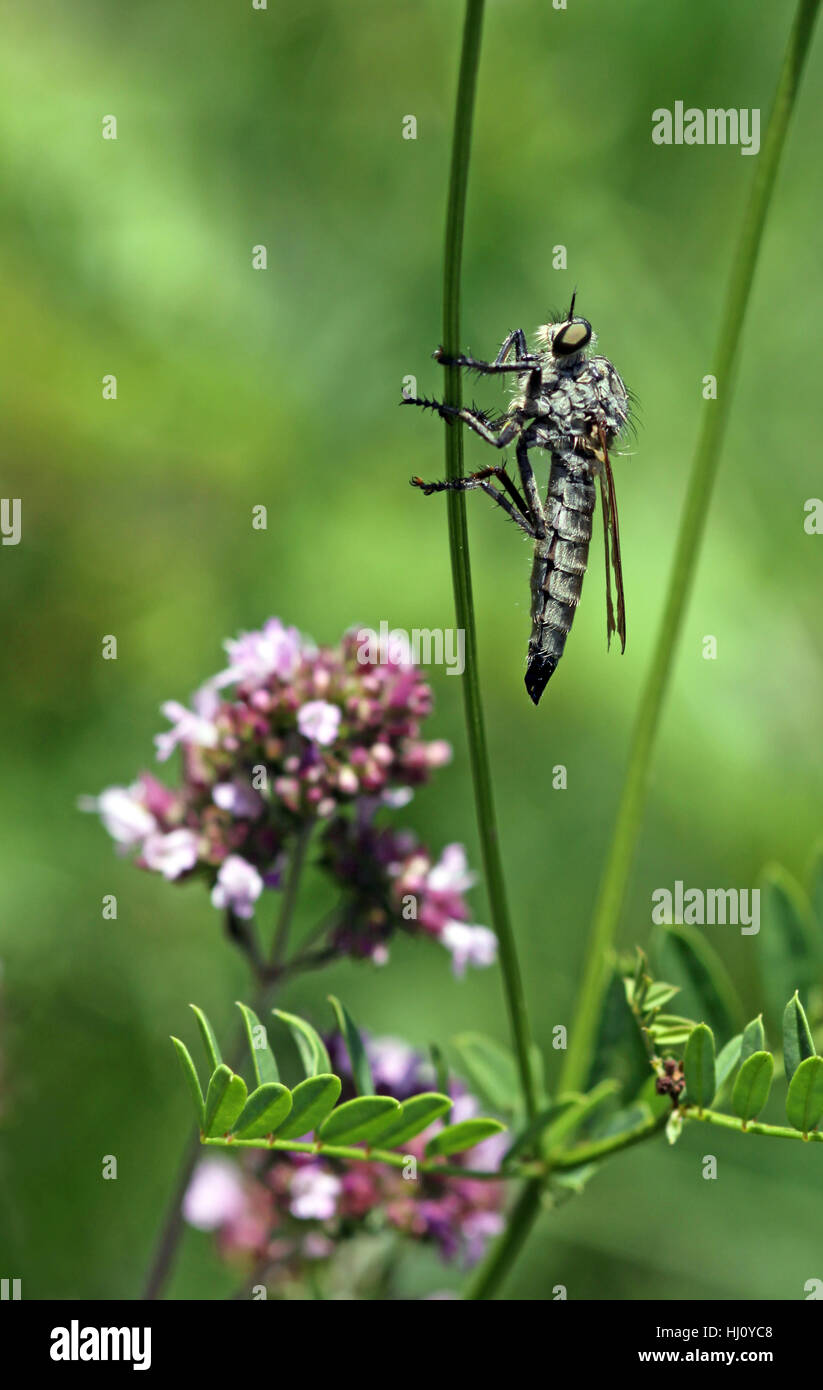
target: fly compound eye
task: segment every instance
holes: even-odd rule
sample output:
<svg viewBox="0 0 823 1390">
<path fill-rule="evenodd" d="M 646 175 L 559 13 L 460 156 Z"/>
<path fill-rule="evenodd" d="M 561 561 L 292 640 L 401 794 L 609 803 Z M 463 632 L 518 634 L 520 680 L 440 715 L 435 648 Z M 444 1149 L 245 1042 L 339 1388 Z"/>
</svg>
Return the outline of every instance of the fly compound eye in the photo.
<svg viewBox="0 0 823 1390">
<path fill-rule="evenodd" d="M 552 351 L 555 356 L 564 356 L 583 350 L 591 340 L 592 334 L 591 325 L 584 319 L 576 318 L 563 325 L 556 334 L 552 342 Z"/>
</svg>

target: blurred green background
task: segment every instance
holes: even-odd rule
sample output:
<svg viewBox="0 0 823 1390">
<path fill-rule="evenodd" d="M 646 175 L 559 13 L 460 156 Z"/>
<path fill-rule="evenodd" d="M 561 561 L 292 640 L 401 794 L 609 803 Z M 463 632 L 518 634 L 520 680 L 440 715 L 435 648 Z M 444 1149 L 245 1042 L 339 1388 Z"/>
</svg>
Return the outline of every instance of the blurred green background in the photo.
<svg viewBox="0 0 823 1390">
<path fill-rule="evenodd" d="M 221 664 L 222 639 L 275 613 L 326 643 L 354 622 L 423 628 L 453 623 L 444 504 L 411 492 L 408 476 L 442 477 L 442 428 L 432 417 L 396 408 L 404 376 L 414 373 L 422 394 L 438 391 L 442 230 L 462 5 L 453 0 L 207 6 L 144 0 L 128 5 L 43 3 L 30 13 L 5 5 L 0 121 L 2 495 L 23 499 L 23 543 L 3 549 L 3 961 L 0 1273 L 23 1278 L 23 1297 L 137 1297 L 190 1119 L 167 1036 L 193 1036 L 185 1005 L 194 998 L 227 1030 L 248 981 L 201 889 L 177 889 L 118 860 L 95 818 L 77 814 L 76 799 L 150 766 L 162 699 L 183 699 Z M 528 631 L 528 546 L 482 497 L 468 498 L 483 684 L 508 881 L 535 1027 L 546 1048 L 555 1024 L 569 1022 L 596 885 L 623 774 L 630 725 L 656 632 L 734 242 L 757 161 L 732 148 L 653 146 L 650 112 L 675 103 L 769 109 L 794 4 L 693 0 L 577 3 L 558 13 L 544 0 L 488 0 L 465 245 L 464 345 L 486 357 L 515 324 L 530 331 L 572 292 L 640 402 L 637 440 L 616 463 L 628 608 L 628 653 L 606 656 L 600 542 L 564 662 L 538 710 L 521 684 Z M 823 265 L 819 245 L 823 87 L 819 42 L 812 55 L 772 208 L 745 336 L 733 417 L 659 742 L 646 822 L 620 935 L 624 947 L 649 939 L 651 890 L 663 886 L 750 886 L 768 858 L 800 874 L 820 830 L 823 540 L 804 534 L 803 502 L 822 491 L 814 420 Z M 611 1161 L 581 1198 L 540 1223 L 507 1292 L 539 1300 L 563 1283 L 573 1298 L 802 1298 L 805 1279 L 823 1276 L 819 1152 L 712 1132 L 720 1180 L 701 1179 L 707 1135 L 692 1125 L 674 1150 L 660 1140 Z M 455 984 L 440 950 L 398 941 L 383 973 L 348 963 L 291 988 L 286 1005 L 322 1022 L 327 988 L 342 994 L 365 1026 L 423 1044 L 472 1027 L 506 1038 L 499 976 L 486 970 Z M 458 681 L 437 669 L 431 734 L 452 740 L 456 758 L 404 813 L 435 847 L 460 838 L 479 861 Z M 175 1297 L 223 1297 L 230 1285 L 205 1236 L 189 1234 L 170 1290 Z M 748 937 L 712 933 L 752 1015 L 759 1007 Z M 251 530 L 251 506 L 269 506 L 268 531 Z M 471 388 L 491 407 L 505 399 L 500 385 Z M 119 1157 L 118 1181 L 101 1180 L 102 1155 Z M 118 895 L 118 921 L 100 919 L 105 893 Z M 103 635 L 118 636 L 118 661 L 101 660 Z M 251 269 L 251 247 L 268 246 L 268 271 Z M 117 402 L 101 399 L 104 374 L 118 376 Z M 556 243 L 568 246 L 568 272 L 551 269 Z M 568 790 L 551 789 L 554 764 L 568 767 Z M 100 138 L 106 114 L 118 117 L 117 142 Z M 702 659 L 703 635 L 717 636 L 718 660 Z M 484 445 L 470 438 L 468 465 L 482 466 Z M 406 114 L 417 116 L 417 140 L 401 138 Z M 480 886 L 474 918 L 489 920 Z"/>
</svg>

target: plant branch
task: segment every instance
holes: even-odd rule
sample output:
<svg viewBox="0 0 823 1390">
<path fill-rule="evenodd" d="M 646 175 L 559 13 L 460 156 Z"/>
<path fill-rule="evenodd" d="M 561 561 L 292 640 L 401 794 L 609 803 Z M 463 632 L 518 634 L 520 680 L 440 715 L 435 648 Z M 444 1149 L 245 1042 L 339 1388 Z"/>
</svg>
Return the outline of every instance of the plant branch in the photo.
<svg viewBox="0 0 823 1390">
<path fill-rule="evenodd" d="M 823 1142 L 823 1133 L 815 1130 L 804 1134 L 799 1130 L 786 1126 L 778 1126 L 755 1121 L 743 1122 L 740 1118 L 707 1109 L 700 1111 L 695 1107 L 680 1108 L 684 1120 L 695 1120 L 717 1125 L 724 1128 L 747 1134 L 755 1134 L 767 1137 L 807 1141 Z"/>
<path fill-rule="evenodd" d="M 571 1031 L 561 1081 L 563 1090 L 583 1089 L 607 980 L 609 951 L 614 940 L 641 825 L 655 738 L 705 529 L 722 444 L 731 405 L 739 344 L 765 224 L 790 119 L 821 0 L 799 0 L 783 63 L 763 147 L 759 159 L 728 286 L 713 369 L 718 385 L 718 399 L 706 403 L 683 513 L 663 615 L 652 660 L 634 726 L 628 768 L 594 915 L 576 1018 Z"/>
<path fill-rule="evenodd" d="M 531 1058 L 531 1036 L 517 951 L 505 890 L 478 673 L 477 646 L 464 492 L 450 490 L 447 494 L 450 547 L 457 625 L 465 634 L 466 663 L 463 685 L 466 726 L 483 863 L 492 921 L 498 941 L 505 996 L 525 1105 L 530 1118 L 536 1113 L 536 1095 Z M 481 41 L 484 0 L 467 0 L 454 125 L 445 243 L 443 322 L 443 344 L 446 354 L 455 355 L 460 351 L 460 288 L 462 252 L 475 91 Z M 462 425 L 446 423 L 446 475 L 451 481 L 463 476 Z M 460 368 L 446 367 L 445 372 L 445 400 L 454 406 L 461 403 Z"/>
<path fill-rule="evenodd" d="M 280 912 L 275 932 L 270 963 L 272 974 L 277 975 L 285 957 L 301 879 L 309 843 L 314 827 L 313 822 L 309 822 L 299 830 L 289 865 Z"/>
<path fill-rule="evenodd" d="M 239 1139 L 228 1137 L 205 1137 L 201 1139 L 202 1145 L 233 1149 L 241 1148 L 306 1154 L 347 1161 L 376 1162 L 401 1169 L 408 1164 L 410 1156 L 396 1151 L 363 1148 L 317 1142 L 303 1142 L 287 1140 Z M 443 1164 L 436 1160 L 416 1160 L 417 1171 L 429 1175 L 498 1182 L 506 1178 L 545 1172 L 545 1165 L 539 1163 L 525 1164 L 511 1171 L 489 1170 L 477 1170 L 458 1165 Z"/>
<path fill-rule="evenodd" d="M 464 1299 L 473 1301 L 491 1298 L 505 1278 L 520 1252 L 540 1211 L 543 1184 L 539 1179 L 524 1184 L 508 1218 L 504 1232 L 492 1245 L 484 1260 L 475 1268 L 463 1291 Z"/>
</svg>

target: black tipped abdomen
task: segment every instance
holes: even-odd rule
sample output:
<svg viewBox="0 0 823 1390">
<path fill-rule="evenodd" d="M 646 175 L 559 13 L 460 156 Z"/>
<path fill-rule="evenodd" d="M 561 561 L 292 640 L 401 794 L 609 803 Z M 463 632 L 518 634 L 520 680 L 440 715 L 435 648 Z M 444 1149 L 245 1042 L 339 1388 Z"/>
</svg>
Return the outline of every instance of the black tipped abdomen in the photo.
<svg viewBox="0 0 823 1390">
<path fill-rule="evenodd" d="M 595 490 L 588 461 L 579 459 L 571 452 L 562 457 L 553 453 L 546 508 L 547 534 L 536 543 L 531 582 L 532 600 L 532 628 L 525 681 L 530 698 L 537 705 L 563 653 L 579 599 L 587 563 L 595 499 Z"/>
<path fill-rule="evenodd" d="M 551 655 L 547 656 L 535 653 L 529 656 L 525 678 L 525 685 L 529 695 L 535 705 L 538 705 L 542 695 L 557 665 L 557 658 Z"/>
</svg>

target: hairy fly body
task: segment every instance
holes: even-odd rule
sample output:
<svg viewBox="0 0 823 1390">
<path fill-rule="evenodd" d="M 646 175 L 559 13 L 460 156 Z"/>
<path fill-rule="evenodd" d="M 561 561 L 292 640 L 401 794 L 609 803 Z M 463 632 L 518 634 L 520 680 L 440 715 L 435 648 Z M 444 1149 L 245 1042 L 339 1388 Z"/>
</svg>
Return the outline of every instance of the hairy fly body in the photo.
<svg viewBox="0 0 823 1390">
<path fill-rule="evenodd" d="M 497 449 L 515 446 L 520 488 L 502 466 L 492 466 L 461 479 L 427 483 L 416 477 L 411 482 L 427 495 L 439 491 L 480 489 L 493 498 L 534 543 L 531 589 L 531 628 L 525 684 L 532 701 L 537 704 L 563 653 L 586 571 L 598 479 L 602 503 L 606 565 L 607 639 L 616 631 L 625 651 L 626 629 L 618 519 L 609 451 L 629 418 L 629 397 L 622 380 L 607 358 L 593 354 L 595 337 L 588 321 L 574 315 L 574 297 L 568 315 L 537 329 L 535 353 L 530 353 L 522 329 L 509 334 L 492 364 L 467 356 L 447 357 L 441 348 L 433 356 L 443 364 L 459 366 L 486 375 L 516 373 L 518 383 L 505 415 L 493 420 L 475 408 L 455 407 L 421 398 L 408 398 L 403 402 L 434 409 L 446 420 L 459 419 Z M 531 449 L 547 450 L 551 458 L 545 503 L 540 496 L 528 454 Z M 617 612 L 612 603 L 610 571 L 614 572 Z"/>
</svg>

